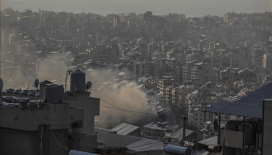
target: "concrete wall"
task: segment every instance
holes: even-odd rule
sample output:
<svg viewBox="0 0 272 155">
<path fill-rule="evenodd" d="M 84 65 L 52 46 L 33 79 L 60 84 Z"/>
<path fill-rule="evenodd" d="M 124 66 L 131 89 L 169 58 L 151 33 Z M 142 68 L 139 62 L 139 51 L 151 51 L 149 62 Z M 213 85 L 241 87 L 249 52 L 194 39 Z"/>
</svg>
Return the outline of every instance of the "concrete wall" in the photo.
<svg viewBox="0 0 272 155">
<path fill-rule="evenodd" d="M 6 108 L 0 108 L 0 127 L 27 131 L 36 131 L 38 130 L 38 126 L 42 124 L 47 125 L 47 123 L 45 120 L 45 115 L 44 110 L 34 110 L 36 111 L 29 110 L 25 110 Z M 48 104 L 46 105 L 47 113 L 46 111 L 46 116 L 48 116 L 48 124 L 52 125 L 51 126 L 51 129 L 67 129 L 71 127 L 71 123 L 75 121 L 83 121 L 83 113 L 84 115 L 83 109 L 70 109 L 70 105 L 68 104 Z M 75 115 L 75 119 L 71 121 L 71 117 L 70 113 L 71 114 Z M 15 114 L 17 117 L 17 119 L 14 119 Z"/>
<path fill-rule="evenodd" d="M 97 135 L 94 135 L 82 133 L 82 139 L 81 146 L 81 150 L 85 152 L 93 152 L 96 150 L 92 149 L 98 146 L 97 141 Z"/>
<path fill-rule="evenodd" d="M 73 107 L 84 109 L 84 116 L 83 127 L 82 132 L 90 134 L 94 134 L 94 118 L 100 114 L 100 99 L 96 98 L 92 98 L 88 97 L 89 98 L 85 99 L 82 97 L 84 99 L 75 99 L 78 98 L 82 98 L 80 97 L 72 97 L 71 99 L 67 98 L 65 101 L 65 103 L 68 103 Z"/>
<path fill-rule="evenodd" d="M 3 155 L 36 155 L 40 154 L 40 150 L 39 150 L 41 139 L 41 132 L 37 131 L 25 131 L 15 130 L 3 129 L 4 128 L 0 129 L 0 154 Z M 50 131 L 46 133 L 46 129 L 43 132 L 43 151 L 48 151 L 46 155 L 67 155 L 68 151 L 64 148 L 59 146 L 58 144 L 52 135 Z M 67 148 L 68 148 L 68 141 L 64 140 L 69 138 L 68 137 L 67 130 L 58 131 L 56 130 L 57 131 L 52 131 L 56 138 L 59 143 Z M 48 138 L 48 147 L 46 147 L 45 140 L 45 134 L 49 135 Z M 56 134 L 59 133 L 60 135 Z M 47 148 L 50 147 L 50 149 Z"/>
<path fill-rule="evenodd" d="M 272 118 L 271 120 L 272 115 L 271 110 L 272 112 L 272 100 L 265 100 L 263 106 L 263 119 L 264 123 L 263 128 L 263 155 L 271 155 L 272 153 Z"/>
</svg>

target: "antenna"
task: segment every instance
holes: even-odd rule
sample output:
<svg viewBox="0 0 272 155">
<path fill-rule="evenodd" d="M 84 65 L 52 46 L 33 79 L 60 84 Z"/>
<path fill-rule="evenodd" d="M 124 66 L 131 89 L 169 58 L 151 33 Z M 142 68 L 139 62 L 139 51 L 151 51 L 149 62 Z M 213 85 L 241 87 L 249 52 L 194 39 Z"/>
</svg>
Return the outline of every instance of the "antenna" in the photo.
<svg viewBox="0 0 272 155">
<path fill-rule="evenodd" d="M 92 86 L 92 82 L 90 81 L 89 80 L 86 84 L 86 89 L 89 90 Z"/>
<path fill-rule="evenodd" d="M 2 92 L 3 88 L 3 81 L 0 77 L 0 89 Z"/>
<path fill-rule="evenodd" d="M 67 80 L 68 73 L 70 76 L 71 71 L 72 73 L 73 71 L 69 69 L 70 68 L 72 67 L 68 67 L 68 69 L 67 73 L 66 71 L 65 85 L 65 91 L 66 93 Z"/>
<path fill-rule="evenodd" d="M 37 89 L 38 91 L 39 80 L 37 78 L 34 82 L 34 85 Z"/>
<path fill-rule="evenodd" d="M 77 92 L 78 89 L 76 84 L 74 82 L 72 85 L 72 90 L 73 92 Z"/>
</svg>

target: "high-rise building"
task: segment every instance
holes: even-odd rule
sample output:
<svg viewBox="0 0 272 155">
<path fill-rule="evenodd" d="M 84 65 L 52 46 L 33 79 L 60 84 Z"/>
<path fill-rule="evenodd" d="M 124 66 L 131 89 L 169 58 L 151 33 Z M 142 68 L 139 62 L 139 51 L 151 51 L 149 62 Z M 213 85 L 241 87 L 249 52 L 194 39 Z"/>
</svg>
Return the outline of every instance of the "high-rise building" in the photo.
<svg viewBox="0 0 272 155">
<path fill-rule="evenodd" d="M 114 22 L 113 27 L 119 27 L 120 25 L 120 17 L 119 16 L 115 16 L 114 18 Z"/>
<path fill-rule="evenodd" d="M 145 13 L 144 14 L 144 21 L 146 21 L 151 22 L 153 18 L 152 19 L 153 15 L 152 17 L 152 13 L 153 12 L 149 11 Z"/>
<path fill-rule="evenodd" d="M 272 55 L 269 53 L 265 53 L 263 57 L 263 68 L 270 69 L 272 68 Z"/>
</svg>

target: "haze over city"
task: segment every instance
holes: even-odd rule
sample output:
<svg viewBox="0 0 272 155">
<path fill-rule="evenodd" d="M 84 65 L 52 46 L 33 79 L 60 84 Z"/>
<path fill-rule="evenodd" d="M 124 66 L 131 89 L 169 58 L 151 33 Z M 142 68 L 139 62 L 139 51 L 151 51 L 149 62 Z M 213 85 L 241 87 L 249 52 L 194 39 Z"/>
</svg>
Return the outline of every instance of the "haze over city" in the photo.
<svg viewBox="0 0 272 155">
<path fill-rule="evenodd" d="M 201 155 L 271 155 L 272 149 L 272 40 L 272 0 L 131 0 L 1 0 L 0 55 L 0 155 Z"/>
<path fill-rule="evenodd" d="M 115 13 L 128 13 L 132 12 L 139 13 L 143 13 L 147 10 L 151 11 L 156 15 L 162 15 L 170 13 L 183 13 L 187 15 L 187 17 L 200 17 L 206 15 L 214 15 L 223 16 L 224 13 L 233 11 L 238 13 L 242 12 L 246 13 L 261 12 L 268 11 L 272 9 L 272 0 L 76 0 L 78 1 L 70 0 L 6 0 L 2 0 L 2 3 L 7 2 L 5 3 L 7 7 L 11 7 L 20 11 L 27 9 L 31 9 L 34 11 L 38 11 L 39 8 L 46 10 L 74 12 L 74 13 L 89 12 L 105 15 Z"/>
</svg>

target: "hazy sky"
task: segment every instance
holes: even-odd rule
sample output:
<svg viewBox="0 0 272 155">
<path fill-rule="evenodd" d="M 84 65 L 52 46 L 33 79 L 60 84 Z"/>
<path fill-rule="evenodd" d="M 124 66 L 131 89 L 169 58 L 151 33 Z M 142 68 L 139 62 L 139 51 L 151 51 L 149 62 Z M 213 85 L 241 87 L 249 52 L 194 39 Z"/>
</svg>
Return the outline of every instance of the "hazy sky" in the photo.
<svg viewBox="0 0 272 155">
<path fill-rule="evenodd" d="M 272 0 L 1 0 L 6 1 L 5 5 L 19 10 L 30 9 L 36 11 L 40 8 L 44 10 L 60 11 L 75 12 L 91 12 L 100 14 L 119 13 L 127 13 L 129 12 L 142 13 L 146 11 L 151 11 L 155 14 L 180 13 L 184 13 L 188 16 L 218 15 L 222 15 L 228 11 L 243 12 L 249 13 L 254 12 L 258 12 L 271 11 Z"/>
</svg>

